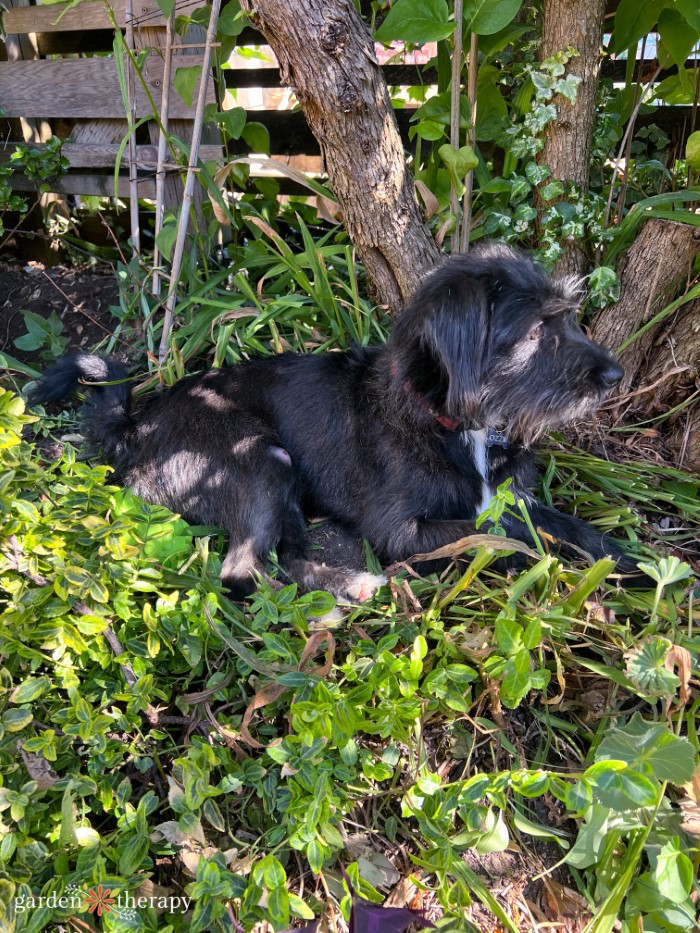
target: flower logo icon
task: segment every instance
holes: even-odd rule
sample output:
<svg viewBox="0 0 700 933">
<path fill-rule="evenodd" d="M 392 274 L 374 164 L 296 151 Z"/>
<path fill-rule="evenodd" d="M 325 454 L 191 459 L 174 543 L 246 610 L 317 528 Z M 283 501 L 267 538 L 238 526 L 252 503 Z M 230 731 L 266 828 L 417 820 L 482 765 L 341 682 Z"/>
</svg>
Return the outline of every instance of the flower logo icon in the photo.
<svg viewBox="0 0 700 933">
<path fill-rule="evenodd" d="M 90 914 L 96 913 L 98 917 L 101 917 L 103 912 L 109 912 L 112 906 L 116 902 L 114 898 L 110 897 L 110 889 L 105 888 L 100 884 L 96 889 L 90 888 L 87 895 L 85 895 L 85 904 Z"/>
</svg>

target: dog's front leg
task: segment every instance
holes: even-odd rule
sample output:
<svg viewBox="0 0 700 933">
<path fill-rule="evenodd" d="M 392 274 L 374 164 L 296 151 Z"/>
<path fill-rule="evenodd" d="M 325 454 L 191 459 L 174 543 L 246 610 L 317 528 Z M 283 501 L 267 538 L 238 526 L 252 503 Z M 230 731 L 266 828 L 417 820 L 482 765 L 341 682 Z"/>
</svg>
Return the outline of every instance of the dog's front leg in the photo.
<svg viewBox="0 0 700 933">
<path fill-rule="evenodd" d="M 390 562 L 404 561 L 416 554 L 428 553 L 477 532 L 475 524 L 469 521 L 414 518 L 384 528 L 383 533 L 375 543 L 378 551 Z M 424 562 L 419 565 L 421 572 L 428 573 L 443 569 L 449 563 L 448 559 Z"/>
<path fill-rule="evenodd" d="M 608 556 L 618 561 L 618 569 L 623 572 L 636 572 L 636 562 L 624 554 L 617 542 L 603 535 L 593 526 L 582 520 L 544 505 L 536 500 L 528 497 L 525 502 L 531 522 L 538 534 L 557 551 L 570 558 L 578 558 L 588 555 L 595 560 Z M 525 521 L 516 515 L 505 515 L 502 522 L 508 535 L 529 544 L 533 544 L 531 531 Z"/>
</svg>

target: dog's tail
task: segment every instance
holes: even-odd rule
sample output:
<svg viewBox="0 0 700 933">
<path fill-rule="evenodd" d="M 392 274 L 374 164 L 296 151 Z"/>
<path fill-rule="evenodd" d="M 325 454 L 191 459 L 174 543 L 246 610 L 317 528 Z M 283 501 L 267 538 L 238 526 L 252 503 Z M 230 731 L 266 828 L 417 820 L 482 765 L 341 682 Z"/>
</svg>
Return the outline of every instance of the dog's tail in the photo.
<svg viewBox="0 0 700 933">
<path fill-rule="evenodd" d="M 47 370 L 29 398 L 30 405 L 59 401 L 71 393 L 79 384 L 88 387 L 90 394 L 84 413 L 85 432 L 90 442 L 100 447 L 109 461 L 120 460 L 124 454 L 126 438 L 134 423 L 131 414 L 131 389 L 126 371 L 121 364 L 109 358 L 81 353 L 77 353 L 62 358 Z"/>
</svg>

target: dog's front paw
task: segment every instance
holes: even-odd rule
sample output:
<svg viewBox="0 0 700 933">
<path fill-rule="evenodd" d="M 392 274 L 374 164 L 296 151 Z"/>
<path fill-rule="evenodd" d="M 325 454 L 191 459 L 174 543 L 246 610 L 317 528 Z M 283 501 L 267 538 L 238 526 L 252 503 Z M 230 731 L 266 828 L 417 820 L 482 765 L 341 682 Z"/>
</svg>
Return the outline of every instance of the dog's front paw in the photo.
<svg viewBox="0 0 700 933">
<path fill-rule="evenodd" d="M 387 578 L 383 575 L 372 574 L 368 572 L 361 572 L 349 576 L 345 589 L 345 597 L 352 602 L 364 602 L 372 598 L 380 587 L 387 583 Z"/>
</svg>

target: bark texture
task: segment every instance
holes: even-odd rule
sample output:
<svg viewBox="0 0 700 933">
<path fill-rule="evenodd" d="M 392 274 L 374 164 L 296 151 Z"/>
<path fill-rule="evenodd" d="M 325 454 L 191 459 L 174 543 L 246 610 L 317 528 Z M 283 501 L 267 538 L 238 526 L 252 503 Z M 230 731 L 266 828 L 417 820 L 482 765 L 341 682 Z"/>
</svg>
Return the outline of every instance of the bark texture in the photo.
<svg viewBox="0 0 700 933">
<path fill-rule="evenodd" d="M 683 292 L 693 260 L 698 250 L 700 231 L 685 224 L 656 219 L 647 222 L 622 259 L 618 272 L 621 283 L 621 298 L 616 304 L 599 312 L 592 323 L 593 339 L 616 349 L 656 314 Z M 671 326 L 678 326 L 667 319 L 659 325 L 649 330 L 621 353 L 619 358 L 626 371 L 620 390 L 624 392 L 638 387 L 644 380 L 652 360 L 652 352 L 657 337 Z M 683 307 L 679 313 L 682 321 Z"/>
<path fill-rule="evenodd" d="M 338 199 L 346 228 L 369 274 L 376 298 L 391 309 L 399 309 L 413 292 L 418 281 L 441 261 L 442 254 L 423 221 L 384 79 L 375 56 L 373 38 L 350 0 L 242 0 L 241 6 L 248 11 L 279 59 L 282 82 L 293 88 L 310 127 L 318 141 L 332 188 Z"/>
<path fill-rule="evenodd" d="M 571 47 L 580 54 L 566 65 L 566 75 L 575 75 L 581 78 L 576 100 L 573 104 L 559 94 L 555 99 L 558 113 L 557 120 L 546 129 L 545 146 L 538 159 L 551 169 L 553 178 L 563 181 L 572 180 L 588 190 L 593 128 L 595 119 L 598 82 L 601 62 L 601 47 L 606 0 L 544 0 L 542 36 L 540 59 L 544 60 Z M 581 274 L 586 269 L 587 258 L 577 245 L 572 242 L 566 245 L 565 254 L 559 262 L 557 272 Z"/>
<path fill-rule="evenodd" d="M 650 219 L 620 262 L 619 273 L 622 286 L 621 298 L 616 304 L 599 312 L 591 325 L 594 339 L 613 348 L 618 347 L 672 301 L 684 293 L 695 257 L 700 247 L 700 230 L 684 224 L 657 219 Z M 620 362 L 625 366 L 625 375 L 619 391 L 624 394 L 648 388 L 631 400 L 633 408 L 637 408 L 646 419 L 668 411 L 687 402 L 700 386 L 700 301 L 695 300 L 680 307 L 675 314 L 649 329 L 620 354 Z M 700 405 L 697 400 L 691 406 L 685 405 L 679 417 L 671 419 L 669 441 L 678 454 L 678 464 L 700 469 Z"/>
</svg>

